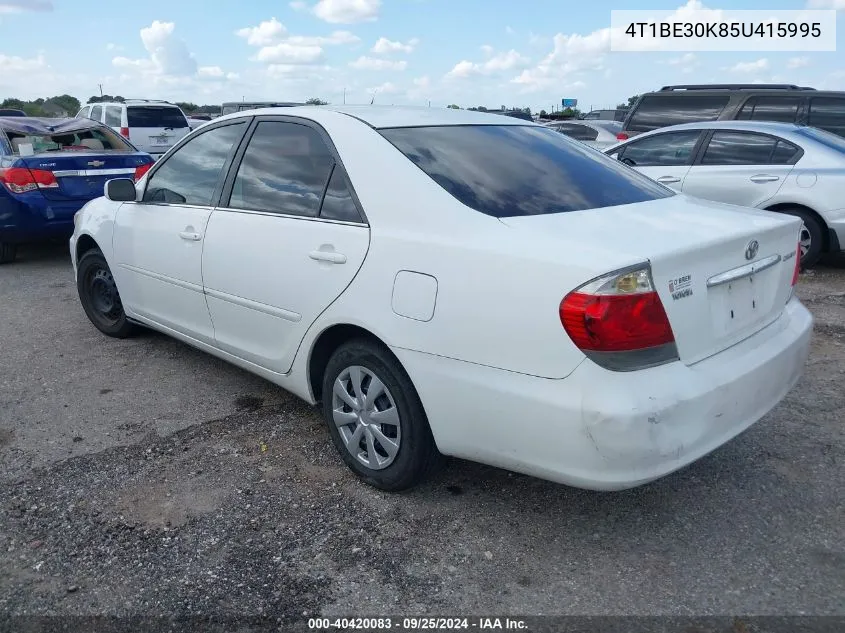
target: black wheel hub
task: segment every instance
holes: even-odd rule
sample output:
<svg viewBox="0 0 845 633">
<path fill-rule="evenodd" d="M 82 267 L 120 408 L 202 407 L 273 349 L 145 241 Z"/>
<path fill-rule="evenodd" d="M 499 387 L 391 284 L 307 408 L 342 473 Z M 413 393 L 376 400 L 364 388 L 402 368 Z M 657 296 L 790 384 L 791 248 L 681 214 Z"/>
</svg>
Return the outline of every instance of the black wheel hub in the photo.
<svg viewBox="0 0 845 633">
<path fill-rule="evenodd" d="M 122 306 L 117 288 L 111 273 L 107 270 L 100 268 L 93 272 L 89 279 L 89 295 L 91 300 L 91 304 L 95 311 L 105 319 L 111 321 L 115 321 L 120 317 L 122 310 Z"/>
</svg>

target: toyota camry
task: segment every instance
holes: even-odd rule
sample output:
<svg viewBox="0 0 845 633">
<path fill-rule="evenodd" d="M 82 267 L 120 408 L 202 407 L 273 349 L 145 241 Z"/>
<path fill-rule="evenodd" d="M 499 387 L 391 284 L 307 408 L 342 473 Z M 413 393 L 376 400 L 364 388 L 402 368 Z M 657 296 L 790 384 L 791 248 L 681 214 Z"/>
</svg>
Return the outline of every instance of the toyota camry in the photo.
<svg viewBox="0 0 845 633">
<path fill-rule="evenodd" d="M 688 198 L 549 128 L 518 119 L 449 109 L 327 105 L 239 112 L 209 122 L 183 139 L 138 180 L 116 178 L 105 184 L 105 195 L 78 212 L 70 247 L 81 305 L 93 325 L 110 337 L 128 337 L 140 326 L 156 329 L 263 377 L 322 409 L 330 436 L 346 464 L 367 483 L 386 490 L 403 490 L 423 480 L 446 455 L 468 459 L 587 489 L 616 490 L 644 484 L 686 466 L 738 435 L 769 412 L 798 381 L 808 354 L 813 318 L 793 293 L 798 276 L 799 218 Z"/>
</svg>

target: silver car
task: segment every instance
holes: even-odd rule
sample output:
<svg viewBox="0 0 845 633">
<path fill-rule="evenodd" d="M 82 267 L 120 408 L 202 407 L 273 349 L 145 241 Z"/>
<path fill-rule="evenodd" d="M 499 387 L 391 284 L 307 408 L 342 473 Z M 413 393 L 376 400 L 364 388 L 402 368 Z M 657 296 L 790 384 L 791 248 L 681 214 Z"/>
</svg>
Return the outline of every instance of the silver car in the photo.
<svg viewBox="0 0 845 633">
<path fill-rule="evenodd" d="M 845 139 L 820 129 L 785 123 L 741 121 L 718 121 L 676 125 L 648 132 L 607 148 L 605 152 L 655 180 L 684 194 L 720 202 L 790 214 L 801 218 L 804 223 L 800 235 L 802 266 L 812 266 L 826 252 L 837 253 L 845 247 Z"/>
<path fill-rule="evenodd" d="M 622 122 L 610 120 L 573 120 L 548 122 L 545 125 L 562 133 L 567 136 L 580 141 L 596 149 L 603 149 L 618 143 L 617 135 L 622 129 Z"/>
</svg>

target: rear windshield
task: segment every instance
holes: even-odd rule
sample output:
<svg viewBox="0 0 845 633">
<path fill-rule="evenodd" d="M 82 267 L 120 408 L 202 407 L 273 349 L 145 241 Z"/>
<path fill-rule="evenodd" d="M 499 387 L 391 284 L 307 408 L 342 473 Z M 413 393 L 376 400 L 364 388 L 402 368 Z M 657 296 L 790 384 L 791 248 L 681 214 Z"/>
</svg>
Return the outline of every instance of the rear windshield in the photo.
<svg viewBox="0 0 845 633">
<path fill-rule="evenodd" d="M 183 113 L 178 108 L 172 107 L 142 106 L 132 106 L 127 108 L 128 127 L 133 128 L 184 128 L 189 126 Z"/>
<path fill-rule="evenodd" d="M 503 217 L 550 214 L 629 204 L 673 196 L 673 192 L 624 165 L 551 129 L 539 126 L 505 125 L 474 125 L 383 129 L 380 133 L 443 188 L 465 205 L 487 215 Z"/>
<path fill-rule="evenodd" d="M 89 128 L 51 135 L 25 134 L 19 131 L 4 130 L 13 154 L 23 156 L 46 152 L 75 151 L 137 151 L 120 136 L 110 129 L 103 126 L 93 125 Z"/>
<path fill-rule="evenodd" d="M 646 96 L 640 101 L 626 126 L 629 131 L 644 132 L 668 126 L 692 122 L 712 121 L 717 119 L 729 101 L 729 95 L 681 95 L 667 96 Z"/>
<path fill-rule="evenodd" d="M 817 128 L 811 127 L 802 127 L 798 133 L 804 136 L 813 139 L 821 143 L 830 148 L 843 152 L 845 152 L 845 138 L 839 136 L 831 132 Z"/>
</svg>

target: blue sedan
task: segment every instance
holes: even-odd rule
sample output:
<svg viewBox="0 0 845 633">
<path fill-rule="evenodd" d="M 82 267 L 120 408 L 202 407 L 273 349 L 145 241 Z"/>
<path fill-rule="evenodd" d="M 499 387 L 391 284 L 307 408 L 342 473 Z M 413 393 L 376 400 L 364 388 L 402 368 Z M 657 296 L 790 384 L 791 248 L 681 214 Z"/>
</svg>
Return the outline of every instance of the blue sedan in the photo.
<svg viewBox="0 0 845 633">
<path fill-rule="evenodd" d="M 149 154 L 140 151 L 108 127 L 88 119 L 45 119 L 26 117 L 0 117 L 0 265 L 15 260 L 18 244 L 69 238 L 73 231 L 73 217 L 88 201 L 103 196 L 105 181 L 118 177 L 131 177 L 137 180 L 152 166 L 154 160 Z"/>
</svg>

